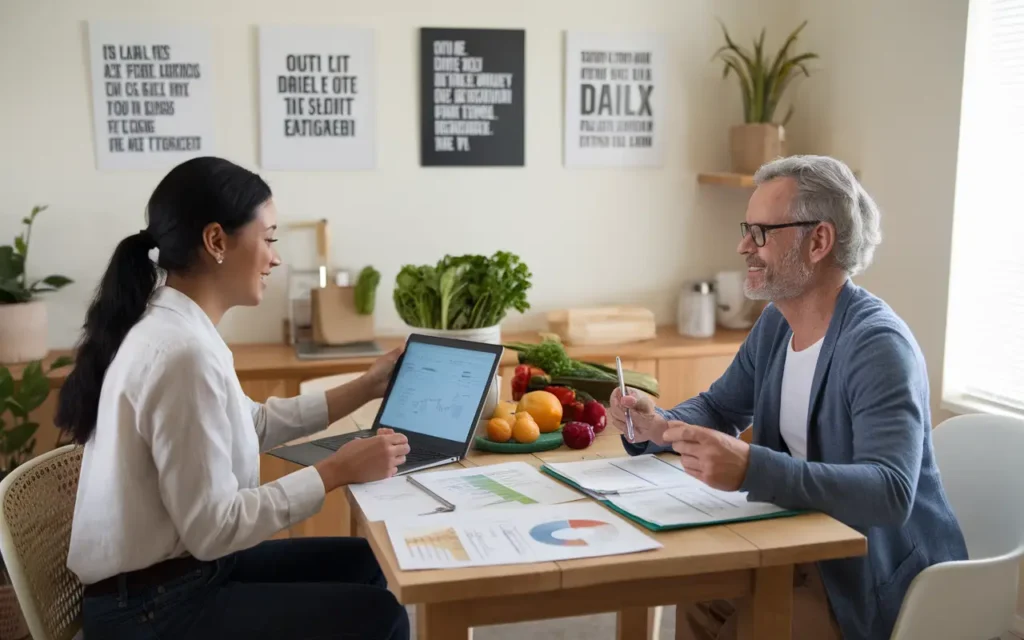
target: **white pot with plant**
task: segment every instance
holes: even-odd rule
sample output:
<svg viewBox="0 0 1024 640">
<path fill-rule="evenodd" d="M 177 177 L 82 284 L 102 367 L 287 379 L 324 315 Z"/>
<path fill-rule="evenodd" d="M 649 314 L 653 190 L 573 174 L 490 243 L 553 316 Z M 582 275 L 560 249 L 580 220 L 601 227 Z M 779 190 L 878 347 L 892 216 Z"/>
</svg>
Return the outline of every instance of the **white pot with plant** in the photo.
<svg viewBox="0 0 1024 640">
<path fill-rule="evenodd" d="M 414 332 L 497 344 L 501 342 L 501 324 L 509 310 L 526 311 L 529 307 L 526 294 L 531 286 L 531 274 L 527 266 L 515 254 L 499 251 L 490 257 L 479 255 L 446 256 L 435 265 L 405 265 L 398 274 L 393 297 L 399 316 Z"/>
<path fill-rule="evenodd" d="M 46 206 L 36 206 L 22 221 L 25 226 L 24 232 L 15 238 L 13 245 L 0 246 L 0 363 L 19 363 L 42 359 L 48 352 L 48 329 L 45 303 L 38 298 L 39 294 L 55 291 L 71 283 L 72 279 L 59 275 L 52 275 L 37 281 L 30 282 L 27 276 L 26 265 L 29 252 L 32 229 L 38 214 L 45 210 Z"/>
<path fill-rule="evenodd" d="M 794 112 L 792 104 L 780 122 L 775 123 L 775 113 L 785 91 L 792 81 L 801 74 L 810 75 L 805 63 L 818 57 L 814 52 L 790 56 L 790 49 L 807 22 L 806 21 L 791 33 L 774 58 L 764 55 L 764 29 L 754 42 L 752 51 L 739 46 L 730 37 L 724 24 L 722 28 L 726 43 L 714 55 L 724 63 L 723 79 L 734 73 L 740 85 L 743 104 L 744 124 L 730 128 L 730 146 L 732 169 L 735 173 L 752 174 L 763 164 L 786 154 L 785 127 Z"/>
</svg>

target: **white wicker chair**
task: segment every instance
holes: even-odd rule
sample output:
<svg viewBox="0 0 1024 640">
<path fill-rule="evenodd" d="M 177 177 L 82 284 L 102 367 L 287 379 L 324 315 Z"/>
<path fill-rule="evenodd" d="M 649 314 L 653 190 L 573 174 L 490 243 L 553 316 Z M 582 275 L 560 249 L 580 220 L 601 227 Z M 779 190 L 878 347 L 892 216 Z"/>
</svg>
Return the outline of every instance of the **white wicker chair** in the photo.
<svg viewBox="0 0 1024 640">
<path fill-rule="evenodd" d="M 68 445 L 38 456 L 18 467 L 0 483 L 0 550 L 33 640 L 71 640 L 81 628 L 81 605 L 83 586 L 66 565 L 72 521 L 83 450 L 78 445 Z"/>
</svg>

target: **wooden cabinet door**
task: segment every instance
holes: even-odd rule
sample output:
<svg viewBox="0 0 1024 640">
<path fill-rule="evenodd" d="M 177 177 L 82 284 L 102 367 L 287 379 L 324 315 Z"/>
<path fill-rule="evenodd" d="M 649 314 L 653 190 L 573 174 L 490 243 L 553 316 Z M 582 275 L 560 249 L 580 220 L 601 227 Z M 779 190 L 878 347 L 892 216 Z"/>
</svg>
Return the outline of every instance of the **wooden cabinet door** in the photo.
<svg viewBox="0 0 1024 640">
<path fill-rule="evenodd" d="M 662 359 L 657 361 L 657 373 L 661 394 L 657 405 L 663 408 L 670 408 L 707 390 L 713 382 L 721 376 L 733 360 L 734 356 L 711 356 L 669 359 Z"/>
</svg>

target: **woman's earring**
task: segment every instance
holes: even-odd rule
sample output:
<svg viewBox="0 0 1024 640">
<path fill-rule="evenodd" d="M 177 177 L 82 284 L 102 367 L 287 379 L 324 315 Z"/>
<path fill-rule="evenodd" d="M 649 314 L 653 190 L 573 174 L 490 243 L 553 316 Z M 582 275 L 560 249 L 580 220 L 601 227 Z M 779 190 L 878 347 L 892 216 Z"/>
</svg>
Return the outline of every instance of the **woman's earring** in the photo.
<svg viewBox="0 0 1024 640">
<path fill-rule="evenodd" d="M 222 264 L 224 259 L 223 256 L 218 256 L 216 261 L 217 261 L 218 264 Z"/>
</svg>

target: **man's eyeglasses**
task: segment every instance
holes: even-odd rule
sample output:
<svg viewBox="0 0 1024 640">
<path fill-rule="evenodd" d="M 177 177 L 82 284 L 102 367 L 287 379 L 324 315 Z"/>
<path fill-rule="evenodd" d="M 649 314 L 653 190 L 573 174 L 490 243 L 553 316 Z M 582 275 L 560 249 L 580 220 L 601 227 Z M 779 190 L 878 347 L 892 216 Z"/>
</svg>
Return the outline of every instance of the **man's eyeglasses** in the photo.
<svg viewBox="0 0 1024 640">
<path fill-rule="evenodd" d="M 741 238 L 745 238 L 749 232 L 756 246 L 763 247 L 766 241 L 768 231 L 776 229 L 803 226 L 811 226 L 819 224 L 821 221 L 801 221 L 797 222 L 778 224 L 749 224 L 745 222 L 740 222 L 741 232 Z"/>
</svg>

